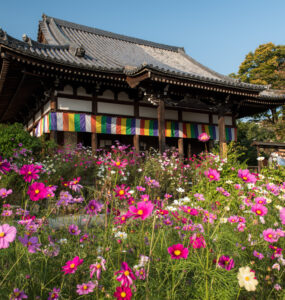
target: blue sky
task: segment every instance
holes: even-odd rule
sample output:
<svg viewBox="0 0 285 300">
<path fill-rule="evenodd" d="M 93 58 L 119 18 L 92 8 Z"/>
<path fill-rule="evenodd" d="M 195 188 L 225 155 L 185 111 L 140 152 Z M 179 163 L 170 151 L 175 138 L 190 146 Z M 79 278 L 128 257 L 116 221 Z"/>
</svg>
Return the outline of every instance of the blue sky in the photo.
<svg viewBox="0 0 285 300">
<path fill-rule="evenodd" d="M 2 0 L 0 14 L 0 26 L 9 34 L 17 38 L 21 38 L 22 34 L 25 33 L 35 40 L 37 36 L 38 22 L 41 18 L 42 13 L 70 21 L 122 34 L 176 46 L 183 46 L 188 54 L 201 63 L 223 74 L 227 74 L 238 71 L 238 67 L 249 51 L 254 51 L 260 44 L 271 42 L 285 45 L 285 0 L 159 0 L 145 0 L 141 1 L 119 0 L 44 0 Z"/>
</svg>

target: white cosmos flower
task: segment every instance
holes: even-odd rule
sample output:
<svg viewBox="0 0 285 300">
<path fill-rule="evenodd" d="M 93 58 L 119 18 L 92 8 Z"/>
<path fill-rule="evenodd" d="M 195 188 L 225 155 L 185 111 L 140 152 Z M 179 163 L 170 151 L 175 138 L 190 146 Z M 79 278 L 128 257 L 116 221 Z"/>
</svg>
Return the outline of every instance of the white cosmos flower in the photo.
<svg viewBox="0 0 285 300">
<path fill-rule="evenodd" d="M 262 161 L 266 158 L 264 157 L 260 156 L 262 157 L 258 157 L 257 159 L 258 161 Z"/>
<path fill-rule="evenodd" d="M 234 182 L 230 180 L 228 180 L 224 183 L 228 184 L 232 184 Z"/>
<path fill-rule="evenodd" d="M 115 237 L 117 238 L 126 239 L 127 237 L 127 233 L 119 231 L 115 233 Z"/>
<path fill-rule="evenodd" d="M 186 191 L 184 189 L 179 187 L 180 188 L 178 188 L 175 190 L 179 193 L 184 193 Z"/>
<path fill-rule="evenodd" d="M 253 272 L 251 272 L 250 267 L 246 266 L 247 267 L 243 267 L 239 268 L 239 272 L 237 276 L 239 285 L 240 287 L 244 287 L 247 291 L 255 291 L 258 284 L 258 282 L 255 278 L 255 273 Z"/>
<path fill-rule="evenodd" d="M 221 218 L 220 221 L 220 223 L 227 223 L 228 219 L 227 221 L 227 218 Z"/>
</svg>

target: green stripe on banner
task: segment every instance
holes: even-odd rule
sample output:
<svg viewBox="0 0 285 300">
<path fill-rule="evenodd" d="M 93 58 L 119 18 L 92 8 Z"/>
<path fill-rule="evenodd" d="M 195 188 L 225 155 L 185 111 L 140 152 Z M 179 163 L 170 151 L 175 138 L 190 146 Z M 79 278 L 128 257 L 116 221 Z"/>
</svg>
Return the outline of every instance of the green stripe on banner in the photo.
<svg viewBox="0 0 285 300">
<path fill-rule="evenodd" d="M 126 133 L 127 135 L 131 135 L 131 127 L 132 119 L 131 118 L 127 118 L 126 123 Z"/>
<path fill-rule="evenodd" d="M 154 126 L 154 120 L 150 120 L 149 132 L 149 136 L 153 136 L 154 134 L 153 130 Z"/>
<path fill-rule="evenodd" d="M 195 127 L 194 129 L 194 124 L 190 124 L 191 130 L 191 138 L 196 138 Z"/>
<path fill-rule="evenodd" d="M 51 113 L 48 114 L 49 122 L 49 131 L 51 131 Z"/>
<path fill-rule="evenodd" d="M 75 114 L 74 117 L 75 128 L 75 132 L 80 132 L 80 115 L 79 114 Z"/>
<path fill-rule="evenodd" d="M 106 116 L 102 116 L 101 123 L 101 133 L 107 133 L 107 117 Z"/>
<path fill-rule="evenodd" d="M 175 137 L 175 124 L 172 120 L 171 123 L 171 137 Z"/>
<path fill-rule="evenodd" d="M 228 133 L 229 128 L 225 128 L 226 137 L 226 141 L 229 141 L 229 131 Z"/>
</svg>

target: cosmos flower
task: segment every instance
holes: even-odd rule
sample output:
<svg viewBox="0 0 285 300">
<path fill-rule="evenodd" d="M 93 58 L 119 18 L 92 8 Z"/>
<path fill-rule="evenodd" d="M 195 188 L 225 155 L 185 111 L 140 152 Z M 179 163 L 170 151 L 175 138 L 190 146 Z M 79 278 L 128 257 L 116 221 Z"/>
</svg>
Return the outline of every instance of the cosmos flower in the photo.
<svg viewBox="0 0 285 300">
<path fill-rule="evenodd" d="M 35 179 L 38 179 L 40 177 L 39 174 L 42 168 L 42 166 L 40 165 L 28 164 L 30 165 L 23 165 L 20 170 L 20 173 L 23 177 L 25 181 L 26 182 L 30 182 Z"/>
<path fill-rule="evenodd" d="M 25 294 L 25 292 L 20 290 L 17 288 L 16 287 L 13 291 L 13 292 L 9 299 L 11 300 L 15 300 L 26 299 L 29 297 Z"/>
<path fill-rule="evenodd" d="M 239 285 L 240 287 L 244 287 L 247 291 L 255 291 L 258 284 L 258 281 L 256 280 L 255 273 L 247 266 L 245 267 L 243 267 L 239 268 L 239 271 L 237 276 Z"/>
<path fill-rule="evenodd" d="M 137 203 L 137 207 L 135 206 L 130 206 L 127 214 L 135 219 L 141 218 L 139 219 L 144 220 L 151 215 L 153 210 L 154 206 L 151 202 L 147 202 L 143 201 Z"/>
<path fill-rule="evenodd" d="M 42 199 L 46 198 L 47 194 L 47 190 L 44 184 L 39 182 L 35 182 L 29 186 L 27 193 L 32 201 L 40 201 L 38 200 Z"/>
<path fill-rule="evenodd" d="M 49 293 L 49 296 L 47 300 L 55 300 L 59 299 L 60 288 L 53 288 L 52 292 Z"/>
<path fill-rule="evenodd" d="M 97 283 L 98 282 L 94 283 L 91 281 L 87 282 L 89 283 L 84 283 L 80 285 L 80 284 L 77 285 L 77 289 L 76 292 L 80 295 L 86 295 L 94 291 L 94 288 L 99 284 Z"/>
<path fill-rule="evenodd" d="M 41 243 L 38 243 L 38 238 L 34 236 L 29 238 L 29 236 L 28 235 L 24 235 L 24 237 L 18 237 L 19 241 L 21 242 L 23 246 L 27 247 L 29 252 L 32 253 L 37 253 L 35 252 L 40 250 Z"/>
<path fill-rule="evenodd" d="M 10 172 L 11 168 L 10 163 L 5 159 L 3 159 L 0 155 L 0 173 L 4 174 L 8 174 L 6 173 Z"/>
<path fill-rule="evenodd" d="M 190 240 L 190 244 L 192 247 L 192 248 L 196 249 L 205 248 L 206 246 L 205 240 L 203 236 L 204 235 L 198 234 L 195 233 L 194 235 L 189 238 Z"/>
<path fill-rule="evenodd" d="M 82 230 L 79 230 L 78 226 L 77 226 L 74 224 L 73 224 L 69 226 L 69 233 L 72 235 L 79 235 L 81 231 Z"/>
<path fill-rule="evenodd" d="M 83 186 L 79 184 L 79 183 L 81 179 L 81 177 L 76 177 L 78 178 L 75 178 L 72 180 L 68 182 L 68 187 L 74 191 L 76 192 L 80 192 L 80 191 L 83 187 Z"/>
<path fill-rule="evenodd" d="M 67 275 L 65 274 L 71 274 L 75 273 L 75 270 L 76 272 L 78 266 L 79 266 L 83 263 L 83 259 L 81 259 L 77 256 L 72 259 L 73 260 L 67 261 L 66 265 L 62 267 L 62 271 L 66 273 L 63 274 Z"/>
<path fill-rule="evenodd" d="M 121 282 L 121 286 L 127 287 L 131 286 L 136 278 L 131 269 L 126 262 L 122 262 L 121 268 L 119 271 L 115 272 L 115 275 L 118 275 L 116 279 L 116 280 Z"/>
<path fill-rule="evenodd" d="M 280 218 L 283 225 L 285 225 L 285 207 L 283 207 L 280 211 Z"/>
<path fill-rule="evenodd" d="M 140 270 L 136 270 L 135 274 L 137 277 L 138 278 L 141 280 L 145 280 L 146 274 L 145 273 L 145 269 L 143 268 L 138 269 Z"/>
<path fill-rule="evenodd" d="M 0 249 L 7 248 L 9 247 L 9 243 L 11 243 L 15 240 L 17 231 L 15 227 L 11 226 L 8 224 L 2 224 L 4 225 L 0 225 Z"/>
<path fill-rule="evenodd" d="M 115 195 L 117 198 L 118 196 L 120 200 L 121 200 L 125 199 L 131 196 L 131 194 L 127 192 L 130 190 L 130 187 L 126 187 L 126 185 L 124 184 L 121 185 L 117 185 L 115 189 L 114 190 L 116 194 Z"/>
<path fill-rule="evenodd" d="M 210 136 L 205 132 L 201 133 L 198 137 L 198 140 L 202 142 L 207 142 L 210 138 Z"/>
<path fill-rule="evenodd" d="M 208 171 L 206 171 L 204 172 L 205 176 L 209 179 L 210 183 L 212 181 L 219 181 L 220 179 L 220 173 L 215 169 L 213 169 L 209 168 Z"/>
<path fill-rule="evenodd" d="M 119 300 L 131 300 L 132 294 L 131 288 L 123 286 L 119 287 L 118 288 L 117 286 L 116 291 L 113 296 Z"/>
<path fill-rule="evenodd" d="M 263 231 L 263 236 L 264 240 L 270 242 L 270 243 L 277 242 L 278 240 L 278 236 L 276 234 L 275 230 L 271 228 L 269 228 Z"/>
<path fill-rule="evenodd" d="M 95 263 L 96 264 L 91 264 L 89 268 L 90 270 L 90 277 L 91 279 L 96 271 L 96 276 L 99 281 L 100 279 L 100 278 L 102 270 L 106 271 L 106 261 L 103 257 L 99 257 L 100 261 Z"/>
<path fill-rule="evenodd" d="M 253 255 L 259 259 L 260 260 L 264 258 L 264 255 L 262 253 L 258 252 L 255 250 L 253 251 Z"/>
<path fill-rule="evenodd" d="M 7 197 L 8 195 L 12 194 L 12 190 L 11 189 L 7 190 L 5 188 L 1 188 L 0 191 L 0 197 L 3 199 Z"/>
<path fill-rule="evenodd" d="M 256 204 L 251 207 L 251 211 L 255 213 L 258 216 L 263 216 L 267 214 L 268 210 L 266 207 L 260 204 Z"/>
<path fill-rule="evenodd" d="M 103 205 L 103 204 L 98 201 L 97 201 L 93 199 L 94 200 L 90 200 L 88 204 L 85 208 L 87 214 L 92 215 L 96 215 L 100 212 L 101 212 Z"/>
<path fill-rule="evenodd" d="M 218 264 L 221 267 L 229 271 L 230 270 L 233 268 L 234 268 L 234 260 L 228 256 L 221 255 L 223 256 L 219 257 Z"/>
<path fill-rule="evenodd" d="M 182 258 L 187 259 L 189 251 L 188 248 L 183 248 L 185 247 L 181 244 L 175 244 L 168 248 L 168 253 L 170 254 L 172 259 L 180 259 Z"/>
<path fill-rule="evenodd" d="M 242 179 L 244 182 L 251 183 L 256 183 L 257 180 L 255 176 L 253 174 L 252 175 L 248 169 L 242 170 L 243 169 L 239 169 L 238 173 L 238 177 Z"/>
</svg>

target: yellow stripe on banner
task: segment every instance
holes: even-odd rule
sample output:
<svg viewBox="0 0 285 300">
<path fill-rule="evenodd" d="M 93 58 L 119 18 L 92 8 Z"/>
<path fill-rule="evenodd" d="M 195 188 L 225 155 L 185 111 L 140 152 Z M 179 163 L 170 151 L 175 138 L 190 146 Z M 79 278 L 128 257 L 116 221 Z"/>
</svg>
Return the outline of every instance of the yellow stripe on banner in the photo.
<svg viewBox="0 0 285 300">
<path fill-rule="evenodd" d="M 209 125 L 204 125 L 206 133 L 210 136 Z"/>
<path fill-rule="evenodd" d="M 126 135 L 126 125 L 127 119 L 125 118 L 121 118 L 121 134 Z"/>
<path fill-rule="evenodd" d="M 186 132 L 187 138 L 191 138 L 191 130 L 190 123 L 186 123 Z"/>
<path fill-rule="evenodd" d="M 74 132 L 75 130 L 74 115 L 74 114 L 69 113 L 68 116 L 69 131 L 70 131 Z"/>
<path fill-rule="evenodd" d="M 145 136 L 149 136 L 150 121 L 151 120 L 145 120 L 144 128 L 144 132 Z"/>
<path fill-rule="evenodd" d="M 171 121 L 167 121 L 166 124 L 166 134 L 165 132 L 166 137 L 171 137 Z"/>
<path fill-rule="evenodd" d="M 96 133 L 100 133 L 102 132 L 102 128 L 101 123 L 102 125 L 102 116 L 96 116 Z"/>
</svg>

